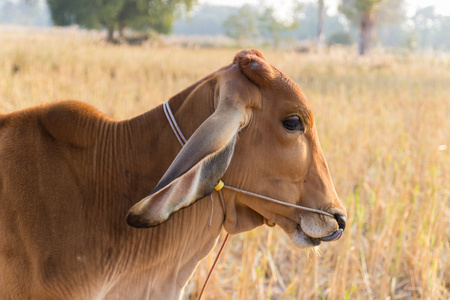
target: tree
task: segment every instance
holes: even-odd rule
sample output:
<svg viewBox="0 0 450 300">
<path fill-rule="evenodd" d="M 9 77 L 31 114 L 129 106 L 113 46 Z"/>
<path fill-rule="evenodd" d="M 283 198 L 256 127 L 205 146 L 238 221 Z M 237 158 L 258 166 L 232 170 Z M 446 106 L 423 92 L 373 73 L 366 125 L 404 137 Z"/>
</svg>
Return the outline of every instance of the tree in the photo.
<svg viewBox="0 0 450 300">
<path fill-rule="evenodd" d="M 288 32 L 296 29 L 298 23 L 294 20 L 290 22 L 279 20 L 275 17 L 273 7 L 266 7 L 262 9 L 258 9 L 257 7 L 247 4 L 240 8 L 237 14 L 231 15 L 225 20 L 224 25 L 227 35 L 237 40 L 240 44 L 244 41 L 253 40 L 259 38 L 265 38 L 270 40 L 276 48 L 278 46 L 283 38 L 288 36 Z"/>
<path fill-rule="evenodd" d="M 275 10 L 271 7 L 266 7 L 259 17 L 259 29 L 263 36 L 269 38 L 275 47 L 278 47 L 283 38 L 286 37 L 286 33 L 294 30 L 298 27 L 298 23 L 294 20 L 288 24 L 286 21 L 278 20 L 274 14 Z"/>
<path fill-rule="evenodd" d="M 258 26 L 258 13 L 255 7 L 248 4 L 241 7 L 236 14 L 231 15 L 224 21 L 223 25 L 225 28 L 226 35 L 237 40 L 240 45 L 247 40 L 252 40 L 258 36 L 257 24 Z"/>
<path fill-rule="evenodd" d="M 352 37 L 350 33 L 345 31 L 337 31 L 330 35 L 327 40 L 327 44 L 330 46 L 335 45 L 351 45 L 353 42 Z"/>
<path fill-rule="evenodd" d="M 173 32 L 176 34 L 188 35 L 192 34 L 201 35 L 224 35 L 226 34 L 224 26 L 224 22 L 229 16 L 237 14 L 239 8 L 227 6 L 221 6 L 204 4 L 190 14 L 182 14 L 181 17 L 176 20 L 173 25 Z"/>
<path fill-rule="evenodd" d="M 326 13 L 325 5 L 324 4 L 324 0 L 318 0 L 318 19 L 317 38 L 317 47 L 319 51 L 323 48 L 325 38 L 324 37 L 324 21 Z"/>
<path fill-rule="evenodd" d="M 378 15 L 384 13 L 386 22 L 390 21 L 403 15 L 402 8 L 403 0 L 341 0 L 339 7 L 339 9 L 348 19 L 359 27 L 359 35 L 358 50 L 360 55 L 366 54 L 370 49 L 372 45 L 374 28 L 376 24 Z"/>
<path fill-rule="evenodd" d="M 311 40 L 317 41 L 318 37 L 318 24 L 320 23 L 318 19 L 319 15 L 319 6 L 317 2 L 301 2 L 301 8 L 295 13 L 295 23 L 299 25 L 295 30 L 288 33 L 297 40 Z M 347 22 L 343 22 L 342 14 L 336 14 L 332 15 L 325 15 L 323 22 L 322 33 L 325 40 L 332 35 L 338 32 L 348 32 L 349 30 Z M 324 9 L 326 14 L 326 0 Z"/>
<path fill-rule="evenodd" d="M 47 0 L 53 20 L 56 25 L 65 26 L 75 24 L 91 29 L 107 28 L 108 34 L 108 41 L 113 41 L 115 29 L 119 29 L 119 35 L 123 38 L 124 28 L 129 27 L 138 30 L 152 29 L 158 32 L 165 33 L 170 32 L 176 10 L 183 6 L 189 10 L 196 2 L 196 0 Z"/>
<path fill-rule="evenodd" d="M 435 36 L 436 36 L 440 26 L 441 20 L 440 16 L 437 16 L 433 6 L 429 6 L 417 10 L 415 14 L 412 18 L 412 20 L 414 23 L 414 30 L 418 36 L 419 40 L 419 44 L 424 48 L 433 48 L 434 44 Z"/>
</svg>

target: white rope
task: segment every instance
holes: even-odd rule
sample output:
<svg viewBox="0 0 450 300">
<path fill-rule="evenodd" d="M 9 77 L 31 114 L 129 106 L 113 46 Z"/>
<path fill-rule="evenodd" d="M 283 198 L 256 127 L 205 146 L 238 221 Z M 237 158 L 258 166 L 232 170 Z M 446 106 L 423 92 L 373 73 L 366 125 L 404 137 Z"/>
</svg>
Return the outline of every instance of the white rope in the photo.
<svg viewBox="0 0 450 300">
<path fill-rule="evenodd" d="M 331 214 L 324 211 L 306 207 L 296 205 L 278 200 L 265 196 L 251 192 L 233 187 L 225 184 L 224 187 L 228 189 L 248 195 L 262 199 L 282 205 L 299 209 L 310 212 L 322 214 L 333 218 L 335 217 Z"/>
<path fill-rule="evenodd" d="M 214 205 L 213 193 L 211 193 L 210 196 L 210 200 L 211 204 L 210 209 L 210 216 L 208 222 L 208 223 L 209 228 L 212 224 L 213 212 L 213 203 Z"/>
<path fill-rule="evenodd" d="M 184 145 L 187 141 L 187 140 L 182 133 L 173 115 L 169 105 L 166 101 L 163 105 L 164 112 L 167 118 L 172 129 L 181 145 L 184 146 Z"/>
<path fill-rule="evenodd" d="M 258 198 L 278 204 L 294 208 L 315 213 L 322 214 L 334 218 L 332 214 L 324 211 L 302 206 L 297 205 L 285 202 L 272 198 L 255 193 L 244 190 L 237 188 L 224 184 L 223 187 L 227 188 L 227 189 Z M 186 143 L 186 139 L 182 133 L 175 119 L 167 101 L 163 105 L 164 111 L 170 125 L 175 135 L 182 146 Z M 211 213 L 209 221 L 209 226 L 211 226 L 213 209 L 213 199 L 211 193 Z"/>
<path fill-rule="evenodd" d="M 163 105 L 164 112 L 169 123 L 174 133 L 181 145 L 183 147 L 187 141 L 187 140 L 182 133 L 176 121 L 168 103 L 169 102 L 165 102 Z M 214 213 L 213 209 L 214 202 L 213 195 L 211 192 L 210 196 L 210 200 L 211 204 L 210 209 L 210 214 L 208 222 L 208 226 L 212 226 L 213 211 Z"/>
</svg>

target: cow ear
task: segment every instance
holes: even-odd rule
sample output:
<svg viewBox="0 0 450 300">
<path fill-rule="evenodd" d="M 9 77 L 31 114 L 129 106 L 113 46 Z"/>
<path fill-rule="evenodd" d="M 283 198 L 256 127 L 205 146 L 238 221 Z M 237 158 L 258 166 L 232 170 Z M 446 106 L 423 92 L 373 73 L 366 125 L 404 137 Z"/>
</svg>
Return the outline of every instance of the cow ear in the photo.
<svg viewBox="0 0 450 300">
<path fill-rule="evenodd" d="M 252 49 L 240 51 L 235 57 L 234 61 L 239 67 L 242 73 L 259 87 L 265 87 L 270 86 L 277 74 L 277 70 L 269 64 L 267 60 L 260 51 Z"/>
<path fill-rule="evenodd" d="M 238 131 L 242 128 L 248 119 L 247 110 L 249 110 L 241 99 L 242 93 L 238 93 L 239 88 L 228 82 L 225 89 L 220 89 L 217 109 L 209 118 L 205 120 L 193 134 L 176 157 L 151 194 L 133 206 L 128 213 L 127 220 L 128 224 L 135 227 L 151 227 L 156 226 L 167 220 L 173 213 L 192 204 L 197 200 L 211 193 L 225 172 L 231 160 L 233 153 Z"/>
</svg>

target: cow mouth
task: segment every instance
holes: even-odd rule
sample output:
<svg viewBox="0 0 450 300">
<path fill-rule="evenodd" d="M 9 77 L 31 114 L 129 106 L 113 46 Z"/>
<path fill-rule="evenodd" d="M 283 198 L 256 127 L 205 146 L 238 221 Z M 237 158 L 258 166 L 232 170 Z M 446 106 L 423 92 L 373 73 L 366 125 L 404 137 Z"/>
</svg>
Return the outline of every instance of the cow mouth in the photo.
<svg viewBox="0 0 450 300">
<path fill-rule="evenodd" d="M 317 246 L 321 244 L 321 242 L 331 242 L 339 240 L 343 234 L 344 228 L 339 223 L 339 229 L 338 229 L 330 235 L 322 237 L 314 237 L 307 234 L 302 228 L 300 224 L 297 224 L 297 234 L 304 237 L 311 246 Z"/>
<path fill-rule="evenodd" d="M 340 228 L 332 234 L 328 236 L 320 238 L 321 241 L 325 242 L 329 242 L 338 240 L 342 235 L 343 231 L 344 230 Z"/>
<path fill-rule="evenodd" d="M 301 221 L 295 221 L 289 218 L 283 219 L 285 218 L 278 219 L 276 223 L 274 219 L 266 220 L 265 223 L 270 226 L 279 225 L 288 235 L 295 246 L 301 248 L 305 248 L 314 247 L 319 245 L 323 242 L 330 242 L 339 240 L 343 234 L 345 227 L 345 217 L 341 217 L 335 216 L 338 225 L 336 229 L 331 234 L 324 236 L 318 236 L 310 235 L 307 231 L 302 228 Z M 290 227 L 294 225 L 294 228 Z M 294 229 L 294 231 L 291 230 Z"/>
<path fill-rule="evenodd" d="M 309 236 L 301 227 L 299 223 L 297 226 L 297 233 L 304 236 L 308 241 L 309 239 L 309 244 L 314 245 L 312 246 L 317 246 L 321 244 L 321 242 L 331 242 L 336 241 L 340 239 L 344 230 L 340 228 L 331 234 L 327 236 L 321 237 L 320 238 Z"/>
<path fill-rule="evenodd" d="M 299 236 L 303 236 L 308 242 L 306 242 L 312 246 L 317 246 L 321 244 L 321 242 L 329 242 L 336 241 L 340 239 L 343 233 L 343 229 L 340 228 L 333 233 L 327 236 L 318 238 L 319 237 L 314 237 L 310 236 L 301 228 L 300 224 L 298 224 L 297 229 L 297 233 Z"/>
<path fill-rule="evenodd" d="M 326 236 L 319 237 L 315 236 L 310 236 L 307 231 L 303 228 L 302 227 L 302 222 L 299 222 L 299 230 L 302 230 L 304 234 L 305 234 L 310 237 L 313 242 L 319 244 L 322 242 L 329 242 L 336 241 L 340 239 L 346 226 L 346 219 L 343 215 L 337 214 L 333 214 L 334 218 L 337 223 L 338 227 L 334 232 Z"/>
</svg>

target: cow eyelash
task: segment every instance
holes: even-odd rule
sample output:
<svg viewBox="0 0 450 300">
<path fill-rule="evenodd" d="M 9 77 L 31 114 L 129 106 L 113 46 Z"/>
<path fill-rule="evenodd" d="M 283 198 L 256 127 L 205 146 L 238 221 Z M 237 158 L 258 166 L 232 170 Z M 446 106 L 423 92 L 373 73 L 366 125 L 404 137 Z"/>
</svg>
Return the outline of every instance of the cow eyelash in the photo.
<svg viewBox="0 0 450 300">
<path fill-rule="evenodd" d="M 296 115 L 293 115 L 283 120 L 283 122 L 282 122 L 285 129 L 291 132 L 298 131 L 300 131 L 302 134 L 305 130 L 305 129 L 302 122 L 300 117 Z"/>
</svg>

